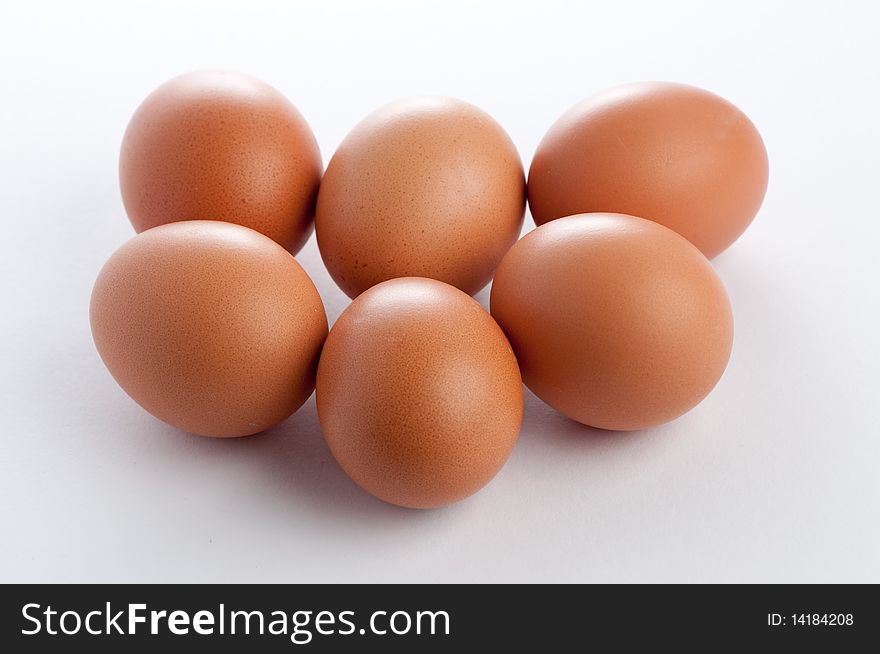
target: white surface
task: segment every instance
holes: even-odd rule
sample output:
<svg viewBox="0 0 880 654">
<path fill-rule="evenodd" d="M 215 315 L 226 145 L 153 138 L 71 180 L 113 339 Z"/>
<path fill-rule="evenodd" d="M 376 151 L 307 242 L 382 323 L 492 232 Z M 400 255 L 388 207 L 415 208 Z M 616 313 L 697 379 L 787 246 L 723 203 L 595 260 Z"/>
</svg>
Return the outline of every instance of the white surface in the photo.
<svg viewBox="0 0 880 654">
<path fill-rule="evenodd" d="M 874 3 L 553 3 L 449 3 L 219 3 L 3 4 L 0 10 L 0 272 L 3 281 L 0 309 L 0 581 L 880 581 L 880 375 L 880 268 L 878 264 L 880 151 L 877 16 Z M 439 93 L 462 97 L 486 109 L 508 129 L 527 164 L 544 130 L 572 103 L 613 83 L 663 78 L 704 86 L 729 98 L 750 115 L 765 137 L 772 165 L 767 202 L 749 232 L 716 262 L 735 306 L 736 338 L 731 365 L 714 393 L 694 411 L 664 428 L 633 434 L 602 433 L 572 424 L 529 395 L 522 437 L 508 465 L 484 491 L 459 505 L 433 512 L 406 511 L 380 503 L 356 488 L 337 467 L 320 437 L 313 400 L 287 422 L 263 436 L 224 442 L 181 434 L 149 417 L 114 384 L 92 346 L 86 315 L 91 285 L 106 257 L 131 234 L 117 189 L 117 153 L 123 130 L 136 105 L 153 87 L 181 71 L 209 67 L 239 69 L 270 82 L 291 98 L 311 123 L 327 162 L 342 137 L 365 113 L 402 94 Z M 313 238 L 298 258 L 316 281 L 333 321 L 347 304 L 322 267 Z"/>
</svg>

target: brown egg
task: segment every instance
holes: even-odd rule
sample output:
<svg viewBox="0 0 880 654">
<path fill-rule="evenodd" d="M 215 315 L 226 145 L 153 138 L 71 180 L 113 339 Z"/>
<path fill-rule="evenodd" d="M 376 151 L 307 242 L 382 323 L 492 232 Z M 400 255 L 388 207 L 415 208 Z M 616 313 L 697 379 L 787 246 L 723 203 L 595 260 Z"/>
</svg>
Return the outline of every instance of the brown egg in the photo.
<svg viewBox="0 0 880 654">
<path fill-rule="evenodd" d="M 499 266 L 491 292 L 491 310 L 515 350 L 526 385 L 545 402 L 570 418 L 591 426 L 614 430 L 631 430 L 649 427 L 674 419 L 698 404 L 717 383 L 727 364 L 732 344 L 732 315 L 726 291 L 707 259 L 683 237 L 654 222 L 624 215 L 594 214 L 559 218 L 529 233 L 511 249 Z"/>
<path fill-rule="evenodd" d="M 137 233 L 168 222 L 188 220 L 219 220 L 240 224 L 263 233 L 295 254 L 311 234 L 315 202 L 322 171 L 321 155 L 310 128 L 295 107 L 274 88 L 254 78 L 239 73 L 204 71 L 185 74 L 166 82 L 147 97 L 134 114 L 124 135 L 119 164 L 121 191 L 126 210 Z"/>
<path fill-rule="evenodd" d="M 722 98 L 704 90 L 680 84 L 654 82 L 625 85 L 603 92 L 573 107 L 552 126 L 537 149 L 529 171 L 529 207 L 537 225 L 571 214 L 594 212 L 616 212 L 640 216 L 661 223 L 686 237 L 710 259 L 724 250 L 744 232 L 759 209 L 767 187 L 768 165 L 764 144 L 754 125 L 740 110 Z"/>
<path fill-rule="evenodd" d="M 411 508 L 433 508 L 463 499 L 486 485 L 507 459 L 517 439 L 523 411 L 523 393 L 519 369 L 507 339 L 489 314 L 471 297 L 443 282 L 422 278 L 400 278 L 376 285 L 358 297 L 342 314 L 331 331 L 322 354 L 317 377 L 317 410 L 325 438 L 338 463 L 360 487 L 388 502 Z"/>
<path fill-rule="evenodd" d="M 353 129 L 330 160 L 319 194 L 316 216 L 317 241 L 327 269 L 342 290 L 352 298 L 381 281 L 404 276 L 421 276 L 445 281 L 472 295 L 488 283 L 497 264 L 519 235 L 525 209 L 525 179 L 518 153 L 508 135 L 490 116 L 470 104 L 451 98 L 423 97 L 398 101 L 374 112 Z"/>
<path fill-rule="evenodd" d="M 201 435 L 223 437 L 253 434 L 275 425 L 295 411 L 312 392 L 319 353 L 328 330 L 323 304 L 311 280 L 290 254 L 275 242 L 253 230 L 224 222 L 192 221 L 158 226 L 131 239 L 113 254 L 100 273 L 92 294 L 90 314 L 93 337 L 99 353 L 116 381 L 137 403 L 158 418 L 178 428 Z"/>
</svg>

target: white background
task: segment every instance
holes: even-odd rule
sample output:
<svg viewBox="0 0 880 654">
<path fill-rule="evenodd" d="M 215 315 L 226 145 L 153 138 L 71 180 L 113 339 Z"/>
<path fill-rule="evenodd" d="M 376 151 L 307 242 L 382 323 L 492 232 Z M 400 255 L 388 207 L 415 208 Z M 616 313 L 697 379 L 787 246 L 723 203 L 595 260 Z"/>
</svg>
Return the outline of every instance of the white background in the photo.
<svg viewBox="0 0 880 654">
<path fill-rule="evenodd" d="M 875 3 L 736 2 L 436 3 L 248 2 L 233 3 L 7 3 L 0 10 L 0 536 L 0 581 L 733 581 L 880 581 L 880 264 L 880 54 Z M 484 492 L 444 510 L 417 512 L 388 506 L 359 490 L 336 466 L 321 438 L 312 399 L 287 422 L 257 438 L 221 441 L 186 435 L 155 421 L 128 398 L 106 372 L 91 342 L 87 311 L 92 282 L 105 259 L 132 234 L 116 186 L 118 146 L 128 119 L 140 100 L 159 83 L 183 71 L 208 67 L 237 69 L 261 77 L 288 95 L 312 124 L 327 162 L 345 133 L 366 113 L 399 96 L 432 93 L 460 96 L 487 110 L 509 131 L 527 165 L 543 132 L 572 103 L 611 84 L 663 78 L 703 86 L 730 99 L 752 118 L 765 138 L 772 168 L 767 202 L 746 235 L 715 262 L 735 305 L 736 339 L 730 367 L 712 395 L 690 414 L 662 428 L 631 434 L 602 433 L 565 420 L 528 394 L 522 436 L 508 464 Z M 347 304 L 324 270 L 313 238 L 298 257 L 318 285 L 332 322 Z"/>
</svg>

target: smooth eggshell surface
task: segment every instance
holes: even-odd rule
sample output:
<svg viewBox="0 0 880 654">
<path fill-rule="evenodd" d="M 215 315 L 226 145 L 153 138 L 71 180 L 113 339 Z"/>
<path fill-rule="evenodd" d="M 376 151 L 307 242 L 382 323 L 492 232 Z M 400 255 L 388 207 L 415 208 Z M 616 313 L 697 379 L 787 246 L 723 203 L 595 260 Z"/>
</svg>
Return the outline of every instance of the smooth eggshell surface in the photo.
<svg viewBox="0 0 880 654">
<path fill-rule="evenodd" d="M 263 233 L 295 254 L 311 234 L 315 203 L 322 171 L 322 161 L 316 140 L 301 114 L 285 97 L 269 85 L 249 76 L 232 72 L 202 71 L 181 75 L 160 86 L 143 101 L 131 119 L 124 136 L 119 163 L 120 184 L 125 208 L 137 233 L 168 222 L 188 220 L 216 220 L 240 224 Z"/>
<path fill-rule="evenodd" d="M 452 98 L 422 97 L 395 102 L 374 112 L 353 129 L 332 157 L 322 182 L 317 205 L 316 228 L 319 249 L 330 274 L 344 292 L 353 298 L 374 284 L 396 277 L 419 276 L 442 280 L 472 295 L 486 285 L 502 256 L 517 239 L 524 218 L 526 181 L 516 148 L 504 130 L 487 114 L 470 104 Z"/>
<path fill-rule="evenodd" d="M 297 409 L 312 393 L 320 350 L 328 330 L 323 304 L 312 281 L 289 253 L 274 241 L 248 228 L 223 222 L 189 221 L 160 226 L 137 235 L 117 250 L 102 269 L 92 292 L 90 314 L 93 337 L 99 353 L 116 381 L 137 403 L 158 418 L 183 430 L 206 436 L 240 436 L 260 432 L 282 421 Z"/>
<path fill-rule="evenodd" d="M 517 362 L 505 336 L 490 315 L 473 298 L 442 282 L 420 278 L 400 278 L 376 285 L 355 299 L 335 323 L 324 347 L 318 371 L 316 397 L 319 419 L 327 442 L 336 460 L 355 482 L 374 495 L 390 503 L 413 508 L 435 508 L 467 497 L 486 485 L 506 461 L 517 440 L 523 412 L 523 390 Z"/>
<path fill-rule="evenodd" d="M 536 151 L 529 172 L 529 207 L 537 225 L 567 215 L 592 212 L 612 212 L 630 214 L 657 221 L 686 237 L 710 259 L 724 250 L 744 232 L 762 204 L 768 181 L 768 160 L 763 142 L 753 123 L 731 103 L 710 92 L 680 84 L 649 82 L 616 87 L 588 99 L 569 110 L 548 131 Z"/>
<path fill-rule="evenodd" d="M 654 426 L 677 418 L 700 402 L 717 383 L 727 364 L 732 345 L 733 326 L 731 308 L 724 287 L 707 259 L 683 237 L 652 221 L 616 214 L 590 214 L 562 218 L 537 228 L 517 243 L 500 263 L 491 292 L 491 310 L 515 350 L 526 385 L 545 402 L 572 419 L 591 426 L 614 430 L 632 430 Z"/>
</svg>

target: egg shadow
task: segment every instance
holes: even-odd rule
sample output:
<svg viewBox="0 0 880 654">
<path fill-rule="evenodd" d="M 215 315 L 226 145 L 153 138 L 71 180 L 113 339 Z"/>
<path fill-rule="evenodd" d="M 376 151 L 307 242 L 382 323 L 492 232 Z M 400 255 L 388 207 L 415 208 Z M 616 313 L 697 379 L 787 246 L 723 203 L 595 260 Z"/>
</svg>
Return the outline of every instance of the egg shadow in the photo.
<svg viewBox="0 0 880 654">
<path fill-rule="evenodd" d="M 616 431 L 597 428 L 582 424 L 558 412 L 543 401 L 527 388 L 524 388 L 524 414 L 520 441 L 528 447 L 553 447 L 569 451 L 592 451 L 613 449 L 655 437 L 663 427 L 630 431 Z"/>
<path fill-rule="evenodd" d="M 252 436 L 229 439 L 214 439 L 188 435 L 194 447 L 215 450 L 225 465 L 240 465 L 246 474 L 252 475 L 264 492 L 272 497 L 274 509 L 284 511 L 287 506 L 292 514 L 301 515 L 304 510 L 323 520 L 342 520 L 349 525 L 373 531 L 399 524 L 421 523 L 430 514 L 442 513 L 446 510 L 424 511 L 396 506 L 378 499 L 355 484 L 335 461 L 322 435 L 313 394 L 302 407 L 289 418 L 273 428 Z"/>
<path fill-rule="evenodd" d="M 248 495 L 251 501 L 258 502 L 260 512 L 290 513 L 292 517 L 307 514 L 324 523 L 341 521 L 369 531 L 386 529 L 397 524 L 420 524 L 432 513 L 434 521 L 447 510 L 423 511 L 396 506 L 378 499 L 356 485 L 337 464 L 323 437 L 317 415 L 314 393 L 292 416 L 269 430 L 249 436 L 233 438 L 210 438 L 183 431 L 160 421 L 146 412 L 121 392 L 106 394 L 110 382 L 105 379 L 97 387 L 98 391 L 89 414 L 103 421 L 106 433 L 118 433 L 122 427 L 128 432 L 125 438 L 141 440 L 129 450 L 106 449 L 102 455 L 113 458 L 115 465 L 143 464 L 163 467 L 169 474 L 185 475 L 198 469 L 216 479 L 218 474 L 228 476 L 229 488 Z M 96 375 L 105 376 L 103 371 L 94 370 Z"/>
<path fill-rule="evenodd" d="M 312 505 L 315 510 L 322 512 L 331 511 L 337 517 L 365 524 L 376 524 L 378 518 L 383 524 L 392 521 L 411 521 L 424 512 L 392 505 L 373 496 L 354 483 L 336 462 L 322 435 L 313 394 L 309 399 L 293 416 L 274 428 L 250 438 L 254 456 L 258 458 L 265 474 L 275 479 L 281 493 Z"/>
</svg>

